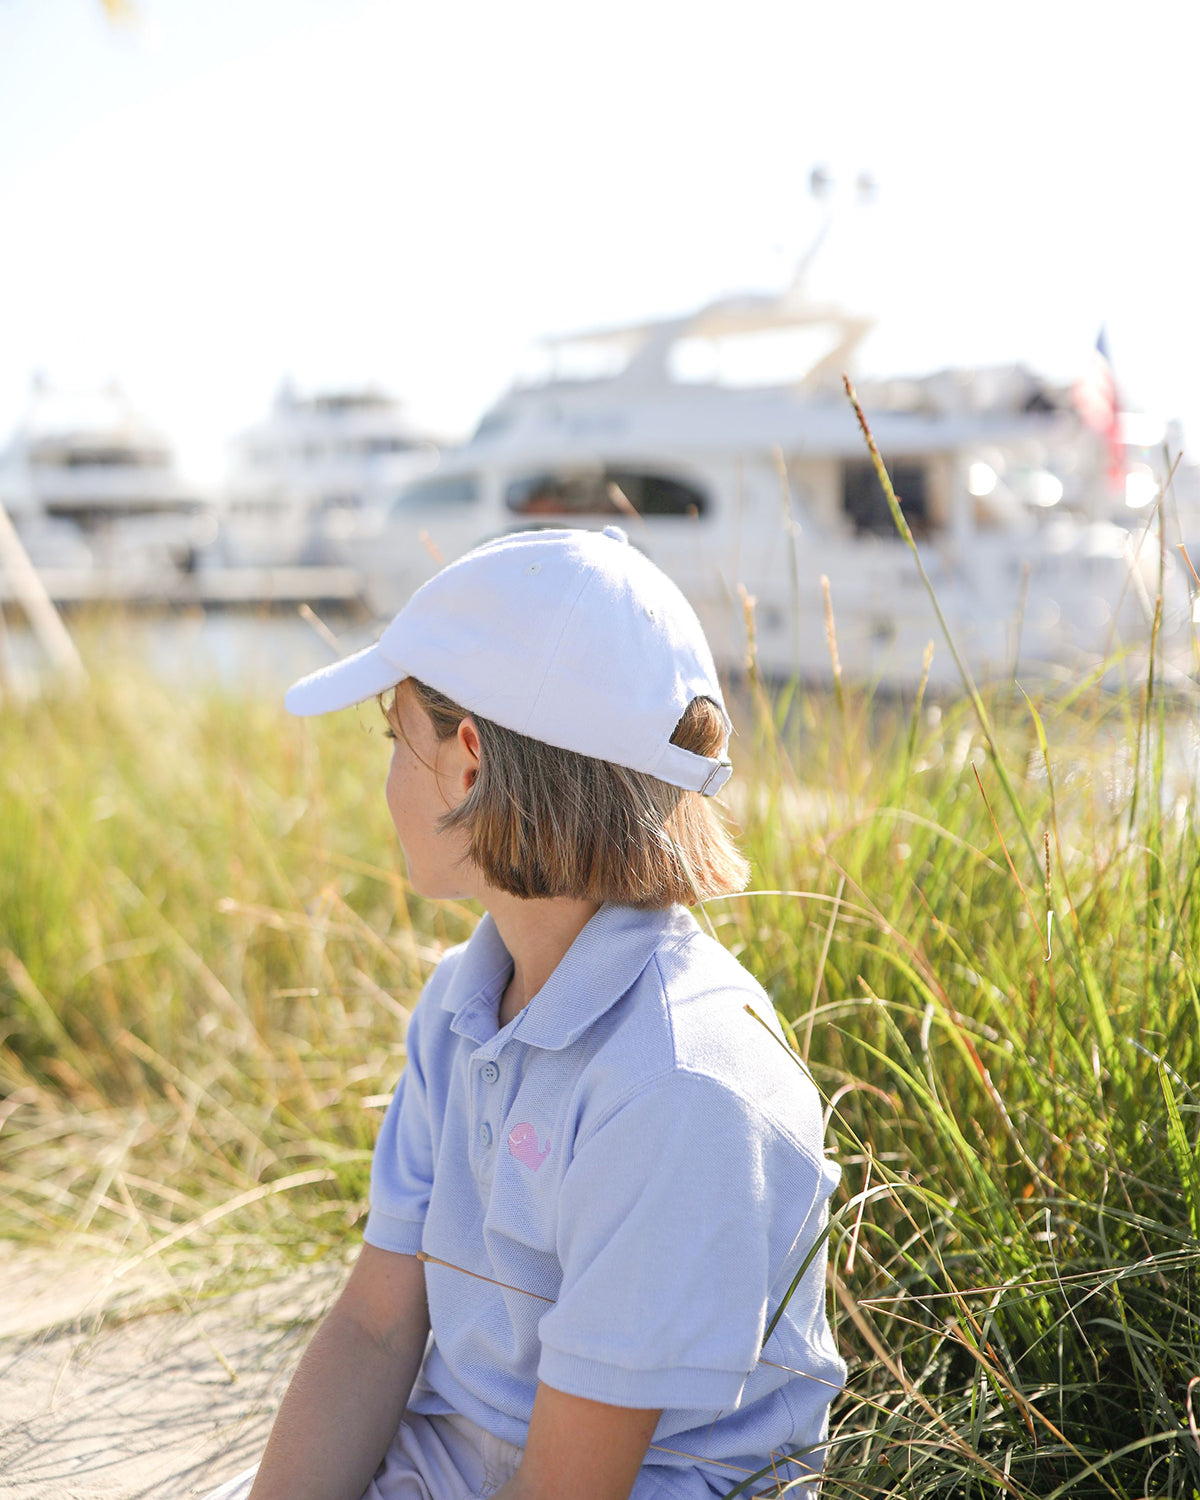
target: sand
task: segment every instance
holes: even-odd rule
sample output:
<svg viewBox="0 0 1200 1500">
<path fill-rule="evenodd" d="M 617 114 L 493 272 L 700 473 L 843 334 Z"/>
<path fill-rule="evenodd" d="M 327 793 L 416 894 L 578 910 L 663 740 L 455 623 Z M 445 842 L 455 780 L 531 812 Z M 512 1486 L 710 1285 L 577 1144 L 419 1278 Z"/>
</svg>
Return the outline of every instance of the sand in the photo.
<svg viewBox="0 0 1200 1500">
<path fill-rule="evenodd" d="M 17 1248 L 0 1243 L 0 1495 L 9 1500 L 137 1500 L 146 1497 L 196 1498 L 257 1461 L 281 1396 L 315 1321 L 329 1305 L 345 1277 L 345 1268 L 334 1264 L 285 1275 L 254 1288 L 209 1297 L 191 1288 L 183 1295 L 157 1265 Z"/>
</svg>

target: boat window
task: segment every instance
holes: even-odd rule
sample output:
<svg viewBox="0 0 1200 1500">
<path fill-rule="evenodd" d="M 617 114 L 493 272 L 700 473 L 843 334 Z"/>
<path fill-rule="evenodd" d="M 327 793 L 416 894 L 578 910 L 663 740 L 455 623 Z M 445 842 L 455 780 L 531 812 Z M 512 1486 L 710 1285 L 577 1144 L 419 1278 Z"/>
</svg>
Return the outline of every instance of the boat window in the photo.
<svg viewBox="0 0 1200 1500">
<path fill-rule="evenodd" d="M 315 396 L 306 404 L 316 411 L 337 413 L 389 408 L 393 403 L 379 391 L 367 390 L 354 392 L 334 392 Z"/>
<path fill-rule="evenodd" d="M 432 507 L 458 506 L 476 503 L 480 498 L 481 489 L 478 476 L 472 472 L 458 475 L 445 475 L 419 480 L 401 490 L 392 504 L 390 514 L 397 515 Z"/>
<path fill-rule="evenodd" d="M 897 536 L 896 528 L 881 484 L 872 463 L 867 460 L 844 463 L 842 477 L 842 510 L 858 534 Z M 909 461 L 889 465 L 893 487 L 911 529 L 918 536 L 929 532 L 930 520 L 927 470 L 925 464 Z"/>
<path fill-rule="evenodd" d="M 101 446 L 89 447 L 79 446 L 66 450 L 61 459 L 62 466 L 68 468 L 121 467 L 154 467 L 166 461 L 165 455 L 156 449 L 113 446 Z"/>
<path fill-rule="evenodd" d="M 690 483 L 652 471 L 599 467 L 592 469 L 563 472 L 546 471 L 521 477 L 509 484 L 506 494 L 507 507 L 520 515 L 554 515 L 567 516 L 596 515 L 617 516 L 632 512 L 645 516 L 702 516 L 709 507 L 706 493 Z"/>
<path fill-rule="evenodd" d="M 666 368 L 671 379 L 682 384 L 708 383 L 735 388 L 744 388 L 801 383 L 846 340 L 846 330 L 836 321 L 775 329 L 763 329 L 716 337 L 688 336 L 676 340 L 667 351 Z"/>
</svg>

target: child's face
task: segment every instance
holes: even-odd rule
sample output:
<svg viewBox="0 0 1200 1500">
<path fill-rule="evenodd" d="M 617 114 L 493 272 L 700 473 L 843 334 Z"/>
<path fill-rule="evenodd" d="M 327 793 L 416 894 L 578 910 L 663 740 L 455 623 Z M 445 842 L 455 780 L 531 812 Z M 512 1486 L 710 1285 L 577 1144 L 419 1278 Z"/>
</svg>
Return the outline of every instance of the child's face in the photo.
<svg viewBox="0 0 1200 1500">
<path fill-rule="evenodd" d="M 407 681 L 398 687 L 388 721 L 395 740 L 386 786 L 387 803 L 406 859 L 410 883 L 418 894 L 434 899 L 458 898 L 475 894 L 471 876 L 475 868 L 466 856 L 466 841 L 460 833 L 439 831 L 438 820 L 458 806 L 473 782 L 477 763 L 460 735 L 440 742 L 426 713 L 415 700 Z"/>
</svg>

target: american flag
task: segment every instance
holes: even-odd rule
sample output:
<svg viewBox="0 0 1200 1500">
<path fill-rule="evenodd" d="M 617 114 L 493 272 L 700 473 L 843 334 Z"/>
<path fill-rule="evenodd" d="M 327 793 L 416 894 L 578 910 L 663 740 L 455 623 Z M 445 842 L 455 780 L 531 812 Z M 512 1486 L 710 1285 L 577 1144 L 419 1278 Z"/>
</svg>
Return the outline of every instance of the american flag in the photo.
<svg viewBox="0 0 1200 1500">
<path fill-rule="evenodd" d="M 1076 407 L 1085 422 L 1105 438 L 1108 457 L 1108 477 L 1112 488 L 1119 489 L 1125 480 L 1125 456 L 1121 438 L 1118 396 L 1107 344 L 1106 331 L 1102 326 L 1090 359 L 1087 371 L 1075 384 L 1073 394 Z"/>
</svg>

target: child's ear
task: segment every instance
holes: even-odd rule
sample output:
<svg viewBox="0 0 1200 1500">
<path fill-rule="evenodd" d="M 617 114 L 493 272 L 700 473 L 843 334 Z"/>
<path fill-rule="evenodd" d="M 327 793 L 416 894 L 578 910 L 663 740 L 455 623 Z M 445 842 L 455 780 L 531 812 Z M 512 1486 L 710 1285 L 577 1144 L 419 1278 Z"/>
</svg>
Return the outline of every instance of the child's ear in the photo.
<svg viewBox="0 0 1200 1500">
<path fill-rule="evenodd" d="M 477 778 L 481 755 L 481 744 L 477 727 L 471 717 L 464 717 L 459 723 L 456 735 L 458 745 L 461 755 L 461 789 L 464 796 L 471 790 Z"/>
</svg>

